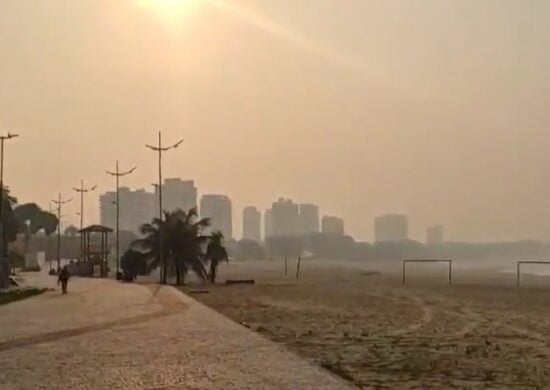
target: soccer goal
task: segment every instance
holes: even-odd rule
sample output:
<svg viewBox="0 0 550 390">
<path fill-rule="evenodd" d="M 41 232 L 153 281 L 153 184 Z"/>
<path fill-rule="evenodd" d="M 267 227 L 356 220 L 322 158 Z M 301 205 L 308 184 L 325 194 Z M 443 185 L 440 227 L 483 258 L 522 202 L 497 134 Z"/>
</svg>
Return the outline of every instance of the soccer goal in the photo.
<svg viewBox="0 0 550 390">
<path fill-rule="evenodd" d="M 406 283 L 406 275 L 407 265 L 410 263 L 447 263 L 448 265 L 448 282 L 450 286 L 452 283 L 452 260 L 450 259 L 405 259 L 407 260 L 403 260 L 403 277 L 402 281 L 404 286 Z"/>
<path fill-rule="evenodd" d="M 525 264 L 525 265 L 529 264 L 534 265 L 550 265 L 550 261 L 543 260 L 535 261 L 529 261 L 523 260 L 521 261 L 517 261 L 517 285 L 519 288 L 521 281 L 521 266 Z"/>
</svg>

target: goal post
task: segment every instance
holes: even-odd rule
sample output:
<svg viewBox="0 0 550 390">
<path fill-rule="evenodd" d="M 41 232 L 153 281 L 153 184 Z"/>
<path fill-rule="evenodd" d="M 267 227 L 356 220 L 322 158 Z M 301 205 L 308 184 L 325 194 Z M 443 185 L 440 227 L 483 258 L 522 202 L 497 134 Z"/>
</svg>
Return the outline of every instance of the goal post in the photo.
<svg viewBox="0 0 550 390">
<path fill-rule="evenodd" d="M 452 260 L 450 259 L 405 259 L 404 261 L 403 259 L 402 280 L 404 286 L 406 283 L 406 273 L 407 265 L 410 263 L 447 263 L 448 265 L 448 282 L 450 286 L 452 283 Z"/>
<path fill-rule="evenodd" d="M 521 261 L 517 261 L 517 286 L 520 287 L 521 281 L 521 277 L 520 279 L 521 273 L 521 265 L 527 264 L 536 265 L 546 265 L 550 266 L 550 261 L 546 260 L 519 260 Z"/>
</svg>

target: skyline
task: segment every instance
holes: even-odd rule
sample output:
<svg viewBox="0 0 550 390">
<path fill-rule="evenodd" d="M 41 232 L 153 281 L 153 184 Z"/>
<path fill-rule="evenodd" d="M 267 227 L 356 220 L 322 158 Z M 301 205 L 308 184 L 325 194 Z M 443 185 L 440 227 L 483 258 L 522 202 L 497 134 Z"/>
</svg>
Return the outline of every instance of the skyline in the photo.
<svg viewBox="0 0 550 390">
<path fill-rule="evenodd" d="M 156 181 L 156 162 L 143 145 L 155 142 L 156 131 L 162 130 L 168 139 L 186 138 L 181 150 L 165 155 L 165 177 L 192 177 L 203 193 L 223 193 L 233 199 L 236 211 L 251 204 L 263 210 L 274 200 L 282 196 L 322 205 L 326 214 L 340 216 L 346 220 L 346 230 L 359 239 L 373 241 L 372 218 L 389 212 L 408 215 L 412 239 L 423 240 L 426 226 L 442 224 L 449 239 L 464 241 L 505 241 L 528 238 L 550 241 L 549 130 L 550 118 L 544 103 L 550 99 L 549 83 L 550 55 L 546 49 L 550 41 L 546 22 L 550 17 L 550 5 L 542 0 L 436 1 L 388 1 L 283 0 L 233 1 L 245 14 L 287 31 L 282 37 L 215 7 L 198 7 L 174 22 L 182 29 L 169 28 L 164 19 L 132 1 L 82 0 L 77 3 L 65 0 L 38 5 L 30 0 L 3 0 L 0 5 L 0 44 L 9 61 L 0 61 L 0 133 L 17 132 L 22 136 L 6 148 L 6 183 L 21 202 L 35 201 L 45 208 L 60 192 L 67 197 L 82 179 L 106 192 L 114 187 L 105 173 L 118 159 L 124 167 L 138 165 L 138 171 L 124 183 L 135 189 Z M 326 58 L 326 51 L 365 65 L 369 73 Z M 323 49 L 319 54 L 284 38 L 292 35 Z M 88 197 L 86 215 L 99 215 L 97 204 Z M 78 226 L 77 203 L 66 208 L 73 223 Z M 240 232 L 240 212 L 233 226 Z M 305 12 L 315 4 L 315 13 Z"/>
</svg>

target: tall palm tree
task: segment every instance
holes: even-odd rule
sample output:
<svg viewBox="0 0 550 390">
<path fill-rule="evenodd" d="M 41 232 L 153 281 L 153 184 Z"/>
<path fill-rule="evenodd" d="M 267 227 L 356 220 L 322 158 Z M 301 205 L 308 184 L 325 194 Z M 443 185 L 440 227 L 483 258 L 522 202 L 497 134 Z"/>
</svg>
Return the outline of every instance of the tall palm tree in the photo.
<svg viewBox="0 0 550 390">
<path fill-rule="evenodd" d="M 155 218 L 152 222 L 141 226 L 142 239 L 135 241 L 132 245 L 133 249 L 144 254 L 147 259 L 147 268 L 150 273 L 157 268 L 162 268 L 163 283 L 166 283 L 168 274 L 175 275 L 178 284 L 182 283 L 189 270 L 194 271 L 201 280 L 206 281 L 207 275 L 205 267 L 204 248 L 207 243 L 208 237 L 203 234 L 204 229 L 209 225 L 209 219 L 199 219 L 196 208 L 186 212 L 179 210 L 164 213 L 164 219 Z M 161 237 L 164 262 L 160 265 L 160 241 Z"/>
<path fill-rule="evenodd" d="M 196 209 L 192 209 L 186 213 L 180 210 L 173 213 L 174 221 L 173 226 L 170 230 L 171 235 L 168 237 L 171 241 L 169 244 L 172 249 L 172 261 L 178 284 L 183 282 L 188 270 L 192 270 L 201 280 L 206 281 L 207 277 L 207 273 L 205 267 L 205 262 L 204 251 L 209 237 L 203 234 L 204 230 L 210 225 L 209 219 L 199 219 L 198 214 Z"/>
<path fill-rule="evenodd" d="M 209 274 L 211 283 L 215 285 L 217 273 L 217 268 L 220 262 L 224 261 L 228 262 L 228 254 L 226 249 L 224 245 L 224 237 L 222 232 L 218 231 L 213 233 L 209 238 L 206 253 L 206 257 L 210 263 L 210 272 Z"/>
</svg>

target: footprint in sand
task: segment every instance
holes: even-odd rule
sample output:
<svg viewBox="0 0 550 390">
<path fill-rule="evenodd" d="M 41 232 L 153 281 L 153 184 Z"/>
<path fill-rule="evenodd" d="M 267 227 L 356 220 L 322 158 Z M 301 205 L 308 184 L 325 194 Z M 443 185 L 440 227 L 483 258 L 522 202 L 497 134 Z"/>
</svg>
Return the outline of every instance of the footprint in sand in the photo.
<svg viewBox="0 0 550 390">
<path fill-rule="evenodd" d="M 414 332 L 422 328 L 432 321 L 433 317 L 433 308 L 420 298 L 418 297 L 413 297 L 412 302 L 422 311 L 422 315 L 418 321 L 414 323 L 403 329 L 398 330 L 390 332 L 389 336 L 399 336 L 405 334 Z"/>
</svg>

